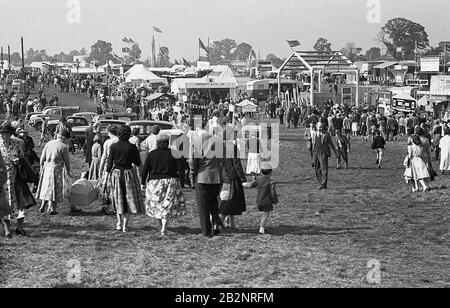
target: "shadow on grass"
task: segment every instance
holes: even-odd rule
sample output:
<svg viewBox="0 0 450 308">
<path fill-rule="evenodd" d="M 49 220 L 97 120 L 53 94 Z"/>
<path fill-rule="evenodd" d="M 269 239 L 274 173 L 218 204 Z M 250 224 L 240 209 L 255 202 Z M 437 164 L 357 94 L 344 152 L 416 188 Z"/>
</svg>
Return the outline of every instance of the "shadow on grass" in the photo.
<svg viewBox="0 0 450 308">
<path fill-rule="evenodd" d="M 367 227 L 343 228 L 335 227 L 326 228 L 328 227 L 312 226 L 289 226 L 281 225 L 274 228 L 268 228 L 268 232 L 273 236 L 298 235 L 335 235 L 350 234 L 354 234 L 362 230 L 371 230 Z M 258 234 L 259 229 L 247 229 L 239 230 L 232 233 L 236 234 Z"/>
</svg>

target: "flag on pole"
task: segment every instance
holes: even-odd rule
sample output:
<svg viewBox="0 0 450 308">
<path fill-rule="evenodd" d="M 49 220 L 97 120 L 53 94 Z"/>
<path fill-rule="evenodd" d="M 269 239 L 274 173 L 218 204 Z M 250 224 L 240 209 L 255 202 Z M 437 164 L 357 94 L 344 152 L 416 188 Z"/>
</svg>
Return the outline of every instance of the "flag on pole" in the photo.
<svg viewBox="0 0 450 308">
<path fill-rule="evenodd" d="M 135 41 L 132 39 L 128 39 L 128 42 L 131 44 L 135 44 Z"/>
<path fill-rule="evenodd" d="M 297 40 L 287 40 L 287 42 L 291 48 L 293 48 L 301 45 L 301 43 Z"/>
<path fill-rule="evenodd" d="M 175 65 L 179 65 L 179 63 L 176 59 L 175 61 Z"/>
<path fill-rule="evenodd" d="M 167 53 L 166 53 L 168 49 L 167 47 L 160 47 L 160 53 L 164 58 L 168 59 L 169 57 Z"/>
<path fill-rule="evenodd" d="M 206 53 L 209 53 L 209 51 L 204 44 L 200 38 L 199 39 L 199 48 L 203 49 Z"/>
<path fill-rule="evenodd" d="M 183 64 L 187 67 L 191 67 L 191 65 L 184 57 L 183 59 Z"/>
<path fill-rule="evenodd" d="M 128 43 L 129 43 L 129 39 L 125 37 L 123 38 L 123 42 Z"/>
<path fill-rule="evenodd" d="M 427 49 L 428 45 L 427 43 L 422 42 L 418 43 L 420 42 L 416 42 L 416 50 L 420 51 L 424 51 L 423 50 Z"/>
<path fill-rule="evenodd" d="M 153 28 L 154 32 L 159 33 L 163 33 L 161 29 L 157 27 L 153 26 Z"/>
</svg>

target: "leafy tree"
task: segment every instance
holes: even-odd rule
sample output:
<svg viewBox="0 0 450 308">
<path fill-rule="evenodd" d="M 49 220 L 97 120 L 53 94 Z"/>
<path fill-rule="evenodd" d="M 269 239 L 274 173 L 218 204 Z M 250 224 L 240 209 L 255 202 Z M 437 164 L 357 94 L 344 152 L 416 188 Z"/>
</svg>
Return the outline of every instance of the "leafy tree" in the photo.
<svg viewBox="0 0 450 308">
<path fill-rule="evenodd" d="M 238 46 L 235 40 L 227 38 L 220 41 L 217 41 L 213 42 L 212 47 L 209 47 L 209 56 L 210 62 L 215 63 L 219 62 L 223 60 L 232 60 L 232 57 L 233 53 L 237 47 Z"/>
<path fill-rule="evenodd" d="M 134 62 L 139 61 L 141 57 L 142 51 L 140 48 L 139 44 L 135 43 L 131 46 L 131 48 L 129 54 L 130 60 Z"/>
<path fill-rule="evenodd" d="M 11 64 L 17 66 L 21 66 L 22 64 L 22 60 L 21 56 L 19 52 L 15 52 L 11 54 Z"/>
<path fill-rule="evenodd" d="M 76 50 L 72 50 L 69 54 L 69 56 L 73 57 L 75 56 L 79 56 L 81 55 L 80 51 Z"/>
<path fill-rule="evenodd" d="M 283 60 L 279 58 L 275 55 L 274 54 L 270 54 L 266 57 L 265 61 L 269 61 L 273 64 L 272 65 L 278 68 L 283 64 L 285 60 Z"/>
<path fill-rule="evenodd" d="M 102 40 L 98 40 L 93 46 L 91 46 L 90 60 L 93 61 L 97 62 L 99 66 L 103 65 L 107 63 L 111 60 L 114 59 L 112 52 L 113 51 L 112 44 L 108 42 Z"/>
<path fill-rule="evenodd" d="M 363 58 L 361 54 L 363 50 L 359 47 L 357 47 L 355 43 L 351 42 L 344 45 L 344 46 L 341 50 L 342 53 L 349 58 L 349 60 L 353 62 L 361 60 L 363 60 Z"/>
<path fill-rule="evenodd" d="M 381 53 L 381 49 L 378 47 L 373 47 L 366 51 L 366 52 L 365 56 L 366 60 L 370 61 L 374 61 L 380 58 L 382 54 Z"/>
<path fill-rule="evenodd" d="M 389 20 L 382 28 L 378 36 L 378 40 L 386 46 L 389 54 L 393 56 L 396 60 L 413 59 L 415 53 L 416 43 L 429 46 L 429 42 L 428 35 L 423 26 L 412 21 L 402 18 L 394 18 L 396 19 Z M 400 53 L 397 48 L 402 48 Z"/>
<path fill-rule="evenodd" d="M 233 52 L 232 57 L 233 60 L 240 60 L 242 61 L 247 60 L 250 58 L 250 54 L 252 51 L 253 50 L 252 46 L 247 43 L 243 42 L 245 43 L 241 43 L 237 46 L 235 51 Z"/>
<path fill-rule="evenodd" d="M 328 42 L 328 40 L 322 37 L 318 39 L 313 48 L 317 51 L 321 52 L 330 51 L 331 51 L 331 43 Z"/>
</svg>

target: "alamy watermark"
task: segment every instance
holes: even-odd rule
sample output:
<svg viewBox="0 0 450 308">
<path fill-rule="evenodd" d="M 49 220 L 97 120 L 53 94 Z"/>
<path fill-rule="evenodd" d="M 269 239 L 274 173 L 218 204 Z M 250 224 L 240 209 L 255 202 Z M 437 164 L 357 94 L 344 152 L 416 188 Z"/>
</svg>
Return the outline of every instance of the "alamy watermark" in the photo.
<svg viewBox="0 0 450 308">
<path fill-rule="evenodd" d="M 67 23 L 72 24 L 77 24 L 81 23 L 81 5 L 80 0 L 67 0 L 67 6 L 66 4 L 67 12 L 66 17 Z"/>
<path fill-rule="evenodd" d="M 372 259 L 367 262 L 367 268 L 371 270 L 367 273 L 367 282 L 370 284 L 381 284 L 381 264 L 380 260 Z"/>
<path fill-rule="evenodd" d="M 202 129 L 202 121 L 196 119 L 194 126 L 197 129 L 189 134 L 184 134 L 175 139 L 172 144 L 172 153 L 175 158 L 195 159 L 208 158 L 237 158 L 244 159 L 248 158 L 249 153 L 258 153 L 264 164 L 272 169 L 276 169 L 279 165 L 279 153 L 280 143 L 279 134 L 280 128 L 278 123 L 263 123 L 259 125 L 247 125 L 240 128 L 230 124 L 224 125 L 207 125 Z"/>
<path fill-rule="evenodd" d="M 69 269 L 66 278 L 68 284 L 81 284 L 81 270 L 82 272 L 81 261 L 72 259 L 67 262 L 67 266 Z"/>
<path fill-rule="evenodd" d="M 371 24 L 380 24 L 381 22 L 381 5 L 380 0 L 368 0 L 367 3 L 367 7 L 369 10 L 366 16 L 367 22 Z"/>
</svg>

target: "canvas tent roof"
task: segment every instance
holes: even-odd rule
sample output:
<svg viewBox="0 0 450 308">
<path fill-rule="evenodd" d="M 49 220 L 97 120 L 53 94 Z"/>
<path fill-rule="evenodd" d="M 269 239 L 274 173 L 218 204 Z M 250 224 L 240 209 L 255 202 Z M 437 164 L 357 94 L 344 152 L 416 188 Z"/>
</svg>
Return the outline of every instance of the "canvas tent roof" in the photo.
<svg viewBox="0 0 450 308">
<path fill-rule="evenodd" d="M 247 99 L 243 101 L 236 105 L 240 107 L 249 106 L 253 106 L 257 107 L 257 105 Z"/>
<path fill-rule="evenodd" d="M 161 78 L 157 76 L 142 64 L 136 64 L 131 68 L 124 74 L 126 82 L 130 82 L 134 80 L 138 80 L 147 81 L 151 84 L 154 83 L 160 83 L 167 84 L 167 80 L 165 78 Z"/>
</svg>

